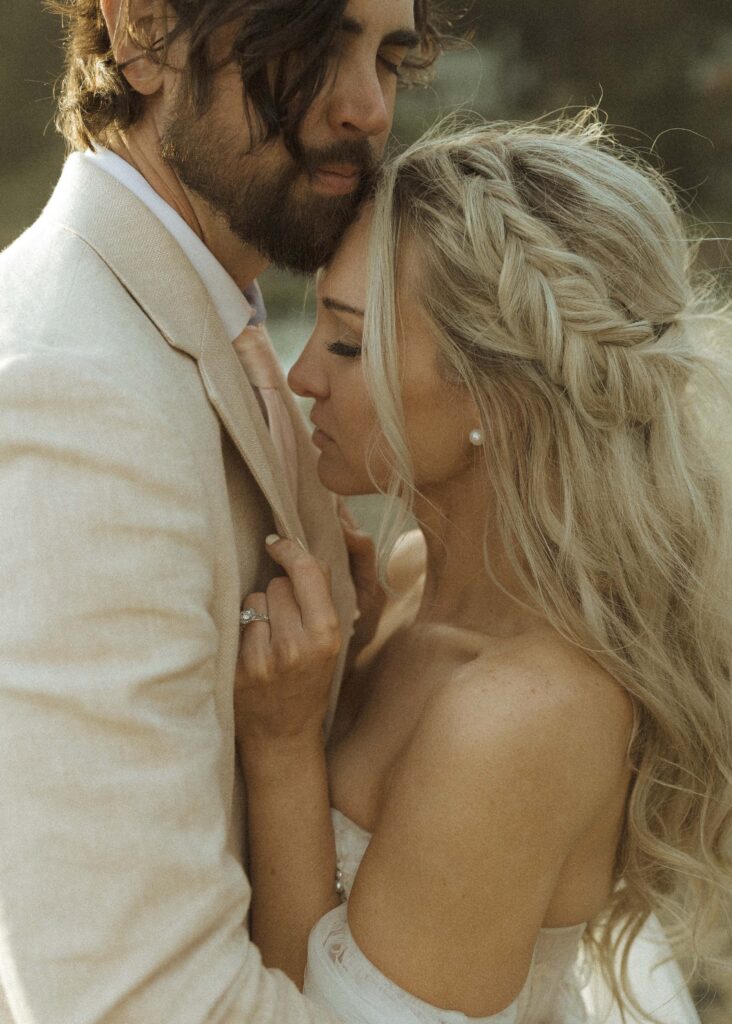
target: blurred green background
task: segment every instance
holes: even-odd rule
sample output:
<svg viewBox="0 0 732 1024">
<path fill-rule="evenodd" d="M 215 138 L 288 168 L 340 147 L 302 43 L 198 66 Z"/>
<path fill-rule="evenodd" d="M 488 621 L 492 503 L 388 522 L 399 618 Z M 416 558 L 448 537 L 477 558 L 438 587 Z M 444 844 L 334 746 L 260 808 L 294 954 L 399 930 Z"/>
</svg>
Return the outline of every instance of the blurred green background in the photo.
<svg viewBox="0 0 732 1024">
<path fill-rule="evenodd" d="M 702 263 L 716 274 L 721 290 L 732 292 L 732 47 L 732 0 L 478 0 L 455 21 L 456 29 L 473 34 L 470 46 L 446 55 L 432 87 L 401 93 L 394 140 L 407 143 L 440 114 L 459 107 L 492 119 L 522 119 L 598 102 L 621 139 L 652 158 L 681 188 L 692 231 L 707 238 L 700 251 Z M 61 71 L 61 26 L 36 0 L 0 0 L 0 249 L 34 220 L 52 190 L 64 156 L 64 144 L 54 131 L 54 83 Z M 270 331 L 285 363 L 289 363 L 309 333 L 313 300 L 305 282 L 290 275 L 269 271 L 262 281 L 270 312 Z M 729 982 L 712 976 L 704 999 L 704 1024 L 729 1024 L 732 1016 Z M 730 958 L 730 935 L 721 934 L 712 941 L 718 953 Z M 378 513 L 366 503 L 358 507 L 368 520 Z M 707 986 L 699 979 L 697 995 Z"/>
</svg>

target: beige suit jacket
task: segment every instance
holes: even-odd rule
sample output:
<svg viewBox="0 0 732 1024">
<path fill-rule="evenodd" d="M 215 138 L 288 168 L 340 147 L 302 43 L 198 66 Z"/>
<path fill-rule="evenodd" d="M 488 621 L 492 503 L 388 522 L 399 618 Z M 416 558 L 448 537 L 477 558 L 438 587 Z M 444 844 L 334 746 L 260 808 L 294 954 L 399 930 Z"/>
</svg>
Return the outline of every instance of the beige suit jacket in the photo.
<svg viewBox="0 0 732 1024">
<path fill-rule="evenodd" d="M 313 1024 L 332 1020 L 305 1000 L 281 973 L 264 969 L 245 927 L 251 891 L 242 865 L 244 852 L 242 789 L 235 765 L 232 695 L 240 603 L 249 591 L 264 587 L 273 572 L 262 541 L 271 529 L 301 540 L 333 565 L 335 597 L 346 638 L 351 632 L 355 601 L 332 503 L 315 479 L 313 449 L 293 404 L 301 462 L 297 505 L 287 494 L 257 402 L 200 279 L 174 240 L 143 204 L 99 168 L 71 161 L 40 220 L 0 257 L 0 950 L 0 1024 Z"/>
</svg>

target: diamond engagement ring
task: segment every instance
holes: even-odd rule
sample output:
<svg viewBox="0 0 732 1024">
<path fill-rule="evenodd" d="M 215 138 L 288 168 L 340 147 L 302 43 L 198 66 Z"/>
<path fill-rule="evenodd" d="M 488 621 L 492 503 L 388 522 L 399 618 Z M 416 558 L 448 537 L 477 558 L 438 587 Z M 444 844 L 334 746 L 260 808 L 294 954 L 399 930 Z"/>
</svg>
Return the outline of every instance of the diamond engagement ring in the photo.
<svg viewBox="0 0 732 1024">
<path fill-rule="evenodd" d="M 241 611 L 240 618 L 240 627 L 243 627 L 253 622 L 260 621 L 269 622 L 269 616 L 265 613 L 261 613 L 252 608 L 246 608 Z"/>
</svg>

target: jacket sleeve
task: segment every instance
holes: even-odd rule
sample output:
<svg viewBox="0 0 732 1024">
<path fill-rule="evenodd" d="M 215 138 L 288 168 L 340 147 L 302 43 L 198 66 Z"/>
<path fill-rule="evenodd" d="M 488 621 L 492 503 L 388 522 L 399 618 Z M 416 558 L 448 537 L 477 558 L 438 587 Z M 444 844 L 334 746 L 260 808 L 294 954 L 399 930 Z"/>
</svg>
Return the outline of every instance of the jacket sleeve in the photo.
<svg viewBox="0 0 732 1024">
<path fill-rule="evenodd" d="M 216 570 L 207 498 L 184 439 L 163 416 L 101 366 L 50 350 L 0 359 L 0 957 L 0 981 L 14 1024 L 332 1024 L 328 1011 L 317 1009 L 279 972 L 266 970 L 245 929 L 250 890 L 240 863 L 227 851 L 228 795 L 222 791 L 223 762 L 233 757 L 227 708 L 215 685 L 220 642 L 211 612 Z"/>
</svg>

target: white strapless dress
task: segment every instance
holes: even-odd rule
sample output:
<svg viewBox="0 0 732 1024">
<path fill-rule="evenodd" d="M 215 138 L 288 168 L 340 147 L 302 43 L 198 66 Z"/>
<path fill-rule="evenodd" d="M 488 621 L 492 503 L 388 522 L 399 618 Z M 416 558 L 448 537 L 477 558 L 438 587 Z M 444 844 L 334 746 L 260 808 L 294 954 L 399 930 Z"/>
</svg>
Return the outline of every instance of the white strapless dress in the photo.
<svg viewBox="0 0 732 1024">
<path fill-rule="evenodd" d="M 358 948 L 348 927 L 345 903 L 322 917 L 310 934 L 304 992 L 314 1002 L 330 1010 L 344 1024 L 620 1024 L 620 1014 L 601 981 L 582 966 L 581 940 L 586 925 L 540 930 L 528 976 L 516 1000 L 500 1013 L 479 1019 L 451 1009 L 438 1009 L 403 990 L 381 973 Z M 631 983 L 643 1007 L 664 1024 L 700 1024 L 678 966 L 672 960 L 656 966 L 670 954 L 658 922 L 652 920 L 634 945 L 631 960 Z M 335 809 L 332 813 L 339 862 L 345 891 L 348 896 L 371 835 Z M 636 1024 L 637 1018 L 627 1011 L 627 1024 Z"/>
</svg>

